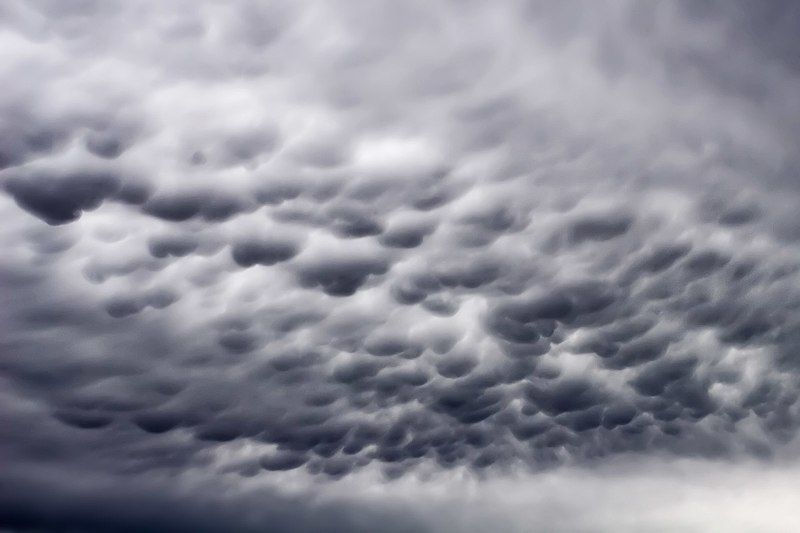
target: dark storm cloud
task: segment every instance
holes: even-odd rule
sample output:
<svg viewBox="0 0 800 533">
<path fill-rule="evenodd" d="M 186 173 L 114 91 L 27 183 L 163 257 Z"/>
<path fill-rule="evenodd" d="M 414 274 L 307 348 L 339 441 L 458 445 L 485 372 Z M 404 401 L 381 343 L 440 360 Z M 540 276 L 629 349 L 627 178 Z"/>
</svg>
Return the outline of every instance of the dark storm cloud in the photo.
<svg viewBox="0 0 800 533">
<path fill-rule="evenodd" d="M 104 200 L 113 196 L 121 190 L 121 180 L 114 174 L 88 171 L 57 176 L 42 174 L 26 177 L 11 176 L 2 183 L 6 191 L 12 196 L 19 206 L 52 225 L 57 225 L 72 222 L 80 217 L 83 211 L 97 209 Z"/>
<path fill-rule="evenodd" d="M 571 243 L 578 244 L 587 241 L 605 241 L 623 235 L 632 226 L 633 220 L 629 215 L 615 213 L 611 213 L 603 215 L 589 216 L 577 220 L 570 225 L 566 232 Z"/>
<path fill-rule="evenodd" d="M 785 2 L 681 2 L 646 5 L 630 2 L 398 3 L 381 2 L 182 3 L 12 2 L 0 9 L 3 93 L 0 99 L 1 267 L 0 422 L 10 429 L 0 446 L 13 468 L 1 474 L 0 527 L 37 531 L 241 530 L 310 531 L 425 530 L 414 514 L 395 515 L 362 494 L 326 507 L 315 497 L 357 479 L 380 488 L 467 471 L 483 480 L 567 464 L 596 467 L 621 456 L 766 457 L 783 453 L 800 426 L 797 391 L 800 347 L 797 152 L 800 81 L 796 55 L 797 9 Z M 77 470 L 84 482 L 73 490 L 66 483 Z"/>
<path fill-rule="evenodd" d="M 246 202 L 230 194 L 214 191 L 200 191 L 198 192 L 176 193 L 157 194 L 145 203 L 142 209 L 145 213 L 164 220 L 174 222 L 182 222 L 196 217 L 200 217 L 208 221 L 218 221 L 225 220 L 248 208 Z"/>
<path fill-rule="evenodd" d="M 329 214 L 333 230 L 338 234 L 344 237 L 354 238 L 377 235 L 383 233 L 383 228 L 379 221 L 372 217 L 368 214 L 355 209 L 335 208 Z"/>
<path fill-rule="evenodd" d="M 233 244 L 231 253 L 232 257 L 237 264 L 243 267 L 249 267 L 257 264 L 264 265 L 272 265 L 279 262 L 285 261 L 293 257 L 297 254 L 297 247 L 292 242 L 247 240 Z"/>
<path fill-rule="evenodd" d="M 285 496 L 273 490 L 260 490 L 241 500 L 213 493 L 185 495 L 162 482 L 146 481 L 124 484 L 112 478 L 96 481 L 77 490 L 62 483 L 46 484 L 40 479 L 27 479 L 17 475 L 14 479 L 17 490 L 2 492 L 3 501 L 7 503 L 0 512 L 0 519 L 4 525 L 19 531 L 97 531 L 121 533 L 138 531 L 213 532 L 232 529 L 244 532 L 282 532 L 286 531 L 311 532 L 321 531 L 338 532 L 367 532 L 379 527 L 392 533 L 405 533 L 434 530 L 433 525 L 419 517 L 385 506 L 358 510 L 347 503 L 335 501 L 311 504 L 298 497 Z M 30 495 L 39 493 L 37 499 Z"/>
<path fill-rule="evenodd" d="M 425 238 L 433 232 L 433 228 L 424 222 L 397 223 L 391 227 L 381 235 L 380 242 L 385 246 L 395 248 L 414 248 L 420 246 Z"/>
<path fill-rule="evenodd" d="M 322 291 L 332 296 L 346 297 L 352 295 L 364 285 L 370 277 L 386 273 L 390 266 L 382 258 L 358 257 L 347 258 L 325 257 L 327 258 L 314 260 L 299 267 L 298 276 L 300 284 L 307 287 L 320 287 Z"/>
</svg>

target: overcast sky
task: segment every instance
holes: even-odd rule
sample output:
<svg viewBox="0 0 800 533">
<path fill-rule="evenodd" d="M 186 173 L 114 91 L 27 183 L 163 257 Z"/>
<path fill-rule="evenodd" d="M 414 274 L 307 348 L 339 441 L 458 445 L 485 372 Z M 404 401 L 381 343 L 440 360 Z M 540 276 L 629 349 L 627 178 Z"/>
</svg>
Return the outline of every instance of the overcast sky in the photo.
<svg viewBox="0 0 800 533">
<path fill-rule="evenodd" d="M 518 0 L 3 0 L 0 11 L 0 532 L 96 532 L 423 533 L 712 531 L 781 532 L 800 530 L 800 133 L 800 3 L 789 0 L 560 1 Z"/>
</svg>

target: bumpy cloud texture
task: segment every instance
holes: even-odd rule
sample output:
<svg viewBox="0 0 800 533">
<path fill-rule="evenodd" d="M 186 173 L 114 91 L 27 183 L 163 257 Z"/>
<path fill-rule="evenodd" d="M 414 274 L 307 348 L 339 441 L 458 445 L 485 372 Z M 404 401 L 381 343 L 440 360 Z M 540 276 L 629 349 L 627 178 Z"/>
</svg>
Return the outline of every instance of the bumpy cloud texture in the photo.
<svg viewBox="0 0 800 533">
<path fill-rule="evenodd" d="M 571 470 L 686 459 L 734 465 L 792 464 L 800 418 L 800 47 L 800 9 L 792 2 L 462 2 L 440 1 L 146 2 L 8 1 L 0 8 L 0 200 L 2 263 L 0 422 L 4 429 L 0 527 L 42 531 L 328 531 L 513 530 L 484 516 L 468 523 L 440 522 L 431 502 L 409 499 L 406 490 L 434 491 L 466 475 L 479 491 L 513 474 L 521 484 Z M 648 522 L 589 523 L 570 512 L 535 522 L 547 530 L 640 527 Z"/>
</svg>

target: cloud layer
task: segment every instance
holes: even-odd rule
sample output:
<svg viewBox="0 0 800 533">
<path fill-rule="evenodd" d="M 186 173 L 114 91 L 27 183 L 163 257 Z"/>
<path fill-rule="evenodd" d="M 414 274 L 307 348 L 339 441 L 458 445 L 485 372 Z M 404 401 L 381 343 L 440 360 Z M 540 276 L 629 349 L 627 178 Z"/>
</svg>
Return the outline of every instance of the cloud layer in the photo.
<svg viewBox="0 0 800 533">
<path fill-rule="evenodd" d="M 56 2 L 9 2 L 0 7 L 0 190 L 3 310 L 0 319 L 0 422 L 6 429 L 0 448 L 12 467 L 4 477 L 19 489 L 0 492 L 0 527 L 61 531 L 204 530 L 286 528 L 368 531 L 378 522 L 411 532 L 427 525 L 384 501 L 314 504 L 317 492 L 340 483 L 364 488 L 416 482 L 434 488 L 456 472 L 490 486 L 514 472 L 534 481 L 545 472 L 679 458 L 747 464 L 791 459 L 800 417 L 797 382 L 800 375 L 800 75 L 796 42 L 800 11 L 790 2 L 508 2 L 497 5 L 474 2 Z M 86 485 L 69 490 L 63 481 L 82 471 Z M 170 506 L 188 506 L 185 520 L 173 516 Z M 109 489 L 124 479 L 130 488 Z"/>
</svg>

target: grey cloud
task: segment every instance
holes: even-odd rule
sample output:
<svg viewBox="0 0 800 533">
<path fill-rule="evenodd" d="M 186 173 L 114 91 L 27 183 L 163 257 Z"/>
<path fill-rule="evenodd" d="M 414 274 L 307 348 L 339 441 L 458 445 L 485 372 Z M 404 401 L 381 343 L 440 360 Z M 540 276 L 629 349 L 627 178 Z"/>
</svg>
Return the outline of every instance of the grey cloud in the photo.
<svg viewBox="0 0 800 533">
<path fill-rule="evenodd" d="M 629 215 L 617 213 L 608 213 L 608 214 L 584 217 L 577 220 L 570 225 L 567 231 L 568 238 L 571 243 L 578 244 L 588 241 L 605 241 L 619 236 L 627 232 L 633 223 L 633 219 Z"/>
<path fill-rule="evenodd" d="M 233 195 L 212 191 L 199 191 L 197 192 L 157 194 L 146 202 L 142 208 L 145 213 L 161 219 L 173 222 L 183 222 L 198 216 L 209 221 L 225 220 L 247 209 L 247 203 Z"/>
<path fill-rule="evenodd" d="M 113 174 L 87 171 L 58 176 L 39 174 L 28 177 L 10 177 L 3 182 L 4 189 L 14 198 L 18 205 L 53 226 L 72 222 L 81 216 L 82 211 L 97 209 L 103 201 L 115 195 L 121 188 L 121 180 Z"/>
<path fill-rule="evenodd" d="M 138 427 L 147 432 L 157 434 L 172 430 L 181 423 L 181 418 L 177 413 L 161 412 L 153 411 L 155 412 L 144 412 L 137 414 L 133 421 Z"/>
<path fill-rule="evenodd" d="M 527 396 L 531 399 L 538 408 L 549 414 L 569 413 L 575 411 L 581 411 L 598 404 L 602 399 L 602 393 L 597 390 L 597 386 L 593 385 L 584 379 L 566 379 L 555 384 L 552 388 L 544 389 L 534 386 L 529 387 L 526 391 Z"/>
<path fill-rule="evenodd" d="M 212 532 L 230 528 L 242 531 L 279 532 L 289 530 L 299 531 L 366 532 L 380 526 L 393 533 L 433 530 L 434 526 L 421 516 L 409 515 L 387 506 L 354 513 L 354 504 L 344 501 L 321 502 L 310 507 L 300 498 L 285 495 L 273 489 L 262 490 L 242 501 L 208 492 L 201 501 L 167 488 L 163 482 L 144 481 L 133 484 L 121 484 L 117 478 L 94 480 L 88 486 L 76 491 L 59 483 L 48 486 L 39 480 L 24 480 L 17 476 L 16 491 L 3 493 L 5 504 L 0 516 L 6 526 L 22 531 L 48 530 L 53 531 L 67 530 L 129 532 L 145 530 L 158 531 L 191 531 Z M 44 509 L 41 500 L 33 497 L 36 492 L 44 496 Z M 130 506 L 131 501 L 139 502 L 135 509 Z M 251 514 L 254 509 L 259 509 L 255 515 Z"/>
<path fill-rule="evenodd" d="M 385 260 L 377 258 L 337 258 L 333 257 L 329 259 L 320 259 L 310 262 L 299 267 L 298 275 L 301 285 L 309 287 L 319 287 L 327 294 L 340 297 L 351 296 L 363 286 L 371 276 L 381 275 L 388 271 L 389 266 Z"/>
<path fill-rule="evenodd" d="M 454 354 L 438 358 L 436 365 L 438 371 L 440 375 L 451 378 L 460 377 L 469 374 L 472 369 L 477 365 L 477 360 L 467 354 Z"/>
<path fill-rule="evenodd" d="M 643 5 L 632 2 L 406 2 L 179 2 L 172 4 L 13 2 L 1 7 L 4 93 L 0 97 L 0 245 L 0 288 L 7 303 L 0 311 L 0 422 L 10 429 L 0 448 L 13 467 L 0 476 L 0 528 L 37 531 L 319 531 L 424 530 L 430 523 L 388 496 L 411 482 L 435 488 L 452 479 L 473 479 L 476 494 L 511 472 L 524 481 L 646 460 L 695 456 L 731 462 L 791 457 L 798 428 L 799 279 L 797 157 L 796 10 L 787 3 L 683 2 Z M 463 524 L 436 518 L 429 530 L 464 530 Z M 339 492 L 352 499 L 326 507 L 317 496 Z"/>
<path fill-rule="evenodd" d="M 641 393 L 645 395 L 652 396 L 661 395 L 666 387 L 669 383 L 690 375 L 697 363 L 697 358 L 683 358 L 685 359 L 667 360 L 660 360 L 652 363 L 647 366 L 638 374 L 632 385 Z"/>
<path fill-rule="evenodd" d="M 77 411 L 58 411 L 54 416 L 63 423 L 81 429 L 99 429 L 107 426 L 114 420 L 109 415 L 102 413 L 97 413 Z"/>
<path fill-rule="evenodd" d="M 293 258 L 298 252 L 297 247 L 293 243 L 285 241 L 269 241 L 263 240 L 246 240 L 233 244 L 231 253 L 234 261 L 239 265 L 243 267 L 249 267 L 257 264 L 264 265 L 271 265 Z"/>
<path fill-rule="evenodd" d="M 339 208 L 333 208 L 329 214 L 333 231 L 341 236 L 351 238 L 356 238 L 377 235 L 383 233 L 383 227 L 381 223 L 366 213 L 360 211 L 355 209 Z"/>
<path fill-rule="evenodd" d="M 255 198 L 260 202 L 266 204 L 279 204 L 284 201 L 288 200 L 292 200 L 298 197 L 303 191 L 302 186 L 292 181 L 288 181 L 283 182 L 273 179 L 267 184 L 261 186 L 255 192 Z"/>
<path fill-rule="evenodd" d="M 380 242 L 385 246 L 393 248 L 414 248 L 420 246 L 428 235 L 433 232 L 433 228 L 429 224 L 417 222 L 408 222 L 404 223 L 399 223 L 392 226 L 381 235 Z"/>
<path fill-rule="evenodd" d="M 111 298 L 106 302 L 105 307 L 108 314 L 115 318 L 121 318 L 138 313 L 148 306 L 157 309 L 163 309 L 173 304 L 180 297 L 172 291 L 166 290 L 155 290 L 138 296 L 116 296 Z"/>
<path fill-rule="evenodd" d="M 0 147 L 0 169 L 12 167 L 23 163 L 39 155 L 55 151 L 63 147 L 70 139 L 70 132 L 62 126 L 54 126 L 36 125 L 36 121 L 33 117 L 12 109 L 3 111 L 7 118 L 3 126 L 3 141 Z M 28 129 L 20 129 L 19 124 L 28 124 Z"/>
<path fill-rule="evenodd" d="M 199 243 L 196 238 L 190 235 L 180 235 L 175 234 L 171 235 L 161 235 L 151 238 L 148 242 L 148 249 L 151 255 L 157 258 L 165 258 L 169 256 L 182 257 L 194 252 L 197 248 Z"/>
<path fill-rule="evenodd" d="M 699 250 L 688 257 L 684 265 L 685 269 L 689 272 L 691 276 L 705 276 L 726 265 L 730 259 L 723 253 L 709 249 L 707 250 Z"/>
<path fill-rule="evenodd" d="M 265 456 L 260 459 L 260 465 L 266 470 L 274 471 L 279 470 L 291 470 L 300 467 L 307 462 L 308 458 L 301 454 L 288 452 L 269 456 Z"/>
</svg>

